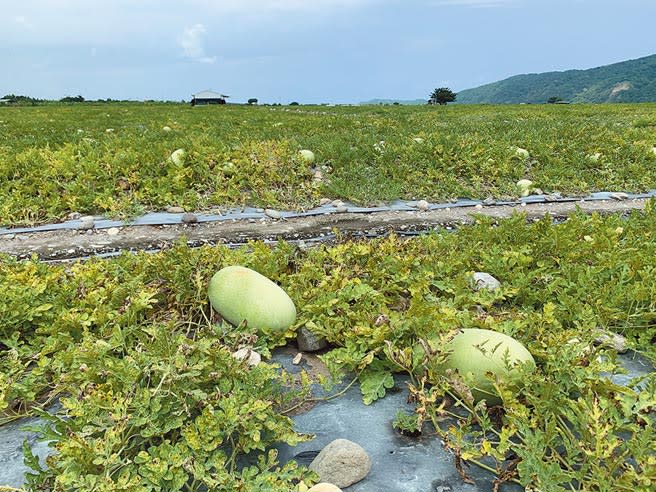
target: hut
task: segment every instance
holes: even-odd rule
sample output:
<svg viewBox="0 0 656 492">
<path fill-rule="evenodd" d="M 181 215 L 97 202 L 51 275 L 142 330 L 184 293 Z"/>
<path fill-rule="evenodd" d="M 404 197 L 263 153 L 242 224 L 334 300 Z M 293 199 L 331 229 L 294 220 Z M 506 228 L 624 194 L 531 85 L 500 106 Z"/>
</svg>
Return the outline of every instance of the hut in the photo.
<svg viewBox="0 0 656 492">
<path fill-rule="evenodd" d="M 198 105 L 217 104 L 226 104 L 226 100 L 229 96 L 218 93 L 211 90 L 206 90 L 192 95 L 191 105 L 194 106 Z"/>
</svg>

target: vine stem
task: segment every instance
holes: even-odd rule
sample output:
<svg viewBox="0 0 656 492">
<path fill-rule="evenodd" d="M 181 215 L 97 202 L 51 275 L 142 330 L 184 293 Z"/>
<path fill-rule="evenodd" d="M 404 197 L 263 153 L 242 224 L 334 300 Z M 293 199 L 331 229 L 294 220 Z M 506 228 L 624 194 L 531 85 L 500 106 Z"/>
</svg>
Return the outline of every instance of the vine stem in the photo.
<svg viewBox="0 0 656 492">
<path fill-rule="evenodd" d="M 347 386 L 338 392 L 332 395 L 326 397 L 316 398 L 309 398 L 304 400 L 281 412 L 282 415 L 286 414 L 307 403 L 312 402 L 325 401 L 329 401 L 342 395 L 352 387 L 358 379 L 358 375 L 356 375 Z"/>
</svg>

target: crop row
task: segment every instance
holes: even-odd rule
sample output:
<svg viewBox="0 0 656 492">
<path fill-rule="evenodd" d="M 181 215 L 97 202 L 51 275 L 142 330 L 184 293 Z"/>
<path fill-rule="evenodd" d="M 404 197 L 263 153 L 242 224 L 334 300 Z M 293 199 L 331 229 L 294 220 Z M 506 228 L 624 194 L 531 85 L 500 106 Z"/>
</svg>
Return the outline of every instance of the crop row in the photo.
<svg viewBox="0 0 656 492">
<path fill-rule="evenodd" d="M 628 217 L 575 216 L 557 226 L 547 218 L 529 226 L 522 215 L 496 223 L 486 219 L 453 233 L 433 234 L 406 240 L 394 236 L 369 242 L 345 240 L 304 251 L 284 242 L 273 249 L 255 242 L 237 251 L 218 246 L 190 249 L 182 244 L 157 254 L 125 254 L 113 259 L 52 266 L 35 260 L 20 262 L 7 257 L 0 259 L 0 410 L 5 421 L 35 412 L 60 397 L 62 414 L 48 417 L 52 429 L 46 434 L 57 451 L 30 480 L 37 489 L 74 490 L 292 490 L 300 480 L 310 484 L 317 477 L 292 463 L 281 465 L 267 452 L 274 443 L 299 441 L 284 411 L 307 396 L 307 388 L 289 391 L 289 377 L 266 362 L 252 368 L 230 356 L 238 348 L 251 347 L 266 358 L 275 347 L 288 343 L 301 325 L 326 338 L 331 348 L 321 357 L 335 375 L 351 372 L 359 378 L 365 402 L 383 397 L 393 372 L 409 373 L 417 414 L 397 417 L 397 427 L 411 431 L 430 421 L 457 458 L 478 463 L 535 490 L 649 490 L 655 479 L 656 373 L 621 387 L 607 377 L 621 371 L 614 350 L 592 344 L 599 328 L 623 334 L 633 349 L 654 361 L 656 333 L 656 212 L 652 202 L 645 212 Z M 538 365 L 518 394 L 499 385 L 503 405 L 491 407 L 459 399 L 453 380 L 428 374 L 414 360 L 420 340 L 438 338 L 460 328 L 484 328 L 513 336 L 528 348 Z M 250 267 L 281 285 L 295 303 L 299 314 L 295 326 L 283 333 L 256 334 L 247 328 L 220 323 L 207 302 L 208 279 L 222 267 L 236 264 Z M 502 282 L 496 291 L 472 289 L 471 273 L 487 271 Z M 260 456 L 259 464 L 243 468 L 236 465 L 242 455 Z"/>
<path fill-rule="evenodd" d="M 599 190 L 640 191 L 656 188 L 656 109 L 655 105 L 561 106 L 489 106 L 362 108 L 295 109 L 223 106 L 195 108 L 179 105 L 118 104 L 114 105 L 61 105 L 0 109 L 0 225 L 23 224 L 64 219 L 69 212 L 125 217 L 174 205 L 193 210 L 214 207 L 249 205 L 297 209 L 317 204 L 322 196 L 362 203 L 406 199 L 444 200 L 456 197 L 486 198 L 518 195 L 517 180 L 528 179 L 545 192 L 580 193 Z M 311 167 L 297 153 L 302 149 L 312 150 L 318 159 Z M 168 158 L 178 149 L 186 150 L 182 161 Z"/>
</svg>

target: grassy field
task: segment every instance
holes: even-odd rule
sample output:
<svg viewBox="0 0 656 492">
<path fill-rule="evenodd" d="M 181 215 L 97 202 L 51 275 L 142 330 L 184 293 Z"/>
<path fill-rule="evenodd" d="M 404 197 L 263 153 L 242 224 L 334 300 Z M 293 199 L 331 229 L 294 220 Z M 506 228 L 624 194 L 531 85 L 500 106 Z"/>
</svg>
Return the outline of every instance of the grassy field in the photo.
<svg viewBox="0 0 656 492">
<path fill-rule="evenodd" d="M 178 204 L 191 211 L 214 206 L 252 205 L 296 209 L 316 205 L 321 197 L 340 198 L 364 205 L 398 198 L 440 200 L 458 197 L 486 198 L 518 195 L 515 182 L 526 177 L 545 192 L 582 193 L 598 190 L 643 191 L 656 187 L 656 105 L 558 106 L 348 107 L 247 107 L 243 106 L 195 107 L 166 104 L 110 104 L 56 105 L 0 108 L 0 224 L 25 224 L 64 219 L 69 212 L 125 217 Z M 298 156 L 299 149 L 311 149 L 316 155 L 315 167 L 322 169 L 323 180 L 313 180 L 313 169 Z M 177 164 L 168 159 L 176 149 L 185 149 L 186 158 Z M 528 157 L 517 154 L 517 148 L 527 149 Z"/>
<path fill-rule="evenodd" d="M 252 368 L 231 356 L 238 348 L 251 347 L 266 358 L 275 348 L 289 343 L 303 325 L 326 338 L 330 347 L 321 358 L 333 375 L 352 374 L 367 404 L 385 396 L 396 372 L 408 375 L 416 413 L 397 415 L 393 423 L 399 432 L 413 432 L 429 423 L 455 457 L 487 468 L 534 491 L 650 491 L 656 482 L 656 372 L 619 387 L 608 377 L 622 371 L 615 349 L 595 343 L 601 329 L 623 335 L 631 349 L 656 363 L 656 200 L 629 217 L 575 215 L 559 225 L 546 218 L 530 225 L 521 214 L 498 222 L 483 218 L 458 230 L 404 239 L 393 236 L 370 241 L 345 239 L 304 250 L 283 242 L 272 248 L 256 241 L 237 251 L 220 246 L 191 249 L 184 242 L 155 254 L 138 253 L 58 265 L 0 256 L 0 425 L 37 413 L 51 423 L 46 435 L 56 451 L 43 466 L 25 449 L 27 461 L 34 469 L 27 490 L 299 492 L 319 478 L 293 462 L 281 466 L 269 451 L 274 444 L 307 439 L 294 431 L 288 412 L 310 396 L 309 379 L 298 381 L 267 362 Z M 600 190 L 642 191 L 656 187 L 656 105 L 469 107 L 207 107 L 155 104 L 0 107 L 0 224 L 16 224 L 60 220 L 73 211 L 125 217 L 174 204 L 193 209 L 248 204 L 299 209 L 316 204 L 324 196 L 366 203 L 402 198 L 448 199 L 454 197 L 518 196 L 516 181 L 525 177 L 546 192 L 579 193 Z M 440 371 L 426 358 L 427 341 L 444 341 L 459 328 L 483 328 L 510 335 L 526 346 L 536 360 L 536 372 L 526 372 L 520 389 L 496 382 L 502 405 L 475 404 L 460 381 Z M 299 311 L 296 323 L 285 333 L 258 333 L 222 322 L 207 302 L 207 281 L 221 266 L 247 265 L 284 287 Z M 502 282 L 496 291 L 474 289 L 472 273 L 486 271 Z M 300 159 L 299 149 L 311 149 L 317 156 L 313 166 Z M 55 400 L 63 405 L 58 416 L 42 412 Z M 238 467 L 245 455 L 260 458 L 256 466 Z M 183 162 L 168 159 L 177 148 L 186 150 Z M 324 170 L 324 180 L 313 179 L 314 165 Z M 445 354 L 433 345 L 435 361 Z"/>
</svg>

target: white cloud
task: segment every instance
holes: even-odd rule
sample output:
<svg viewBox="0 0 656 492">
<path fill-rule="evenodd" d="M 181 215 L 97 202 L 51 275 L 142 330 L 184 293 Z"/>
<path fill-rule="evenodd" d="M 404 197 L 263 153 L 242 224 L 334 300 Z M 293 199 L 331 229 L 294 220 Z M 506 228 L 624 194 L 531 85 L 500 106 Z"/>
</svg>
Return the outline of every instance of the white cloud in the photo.
<svg viewBox="0 0 656 492">
<path fill-rule="evenodd" d="M 206 32 L 206 27 L 202 24 L 196 24 L 192 26 L 185 28 L 178 40 L 179 45 L 182 49 L 185 57 L 201 63 L 215 63 L 216 57 L 206 55 L 203 41 L 203 37 Z"/>
</svg>

